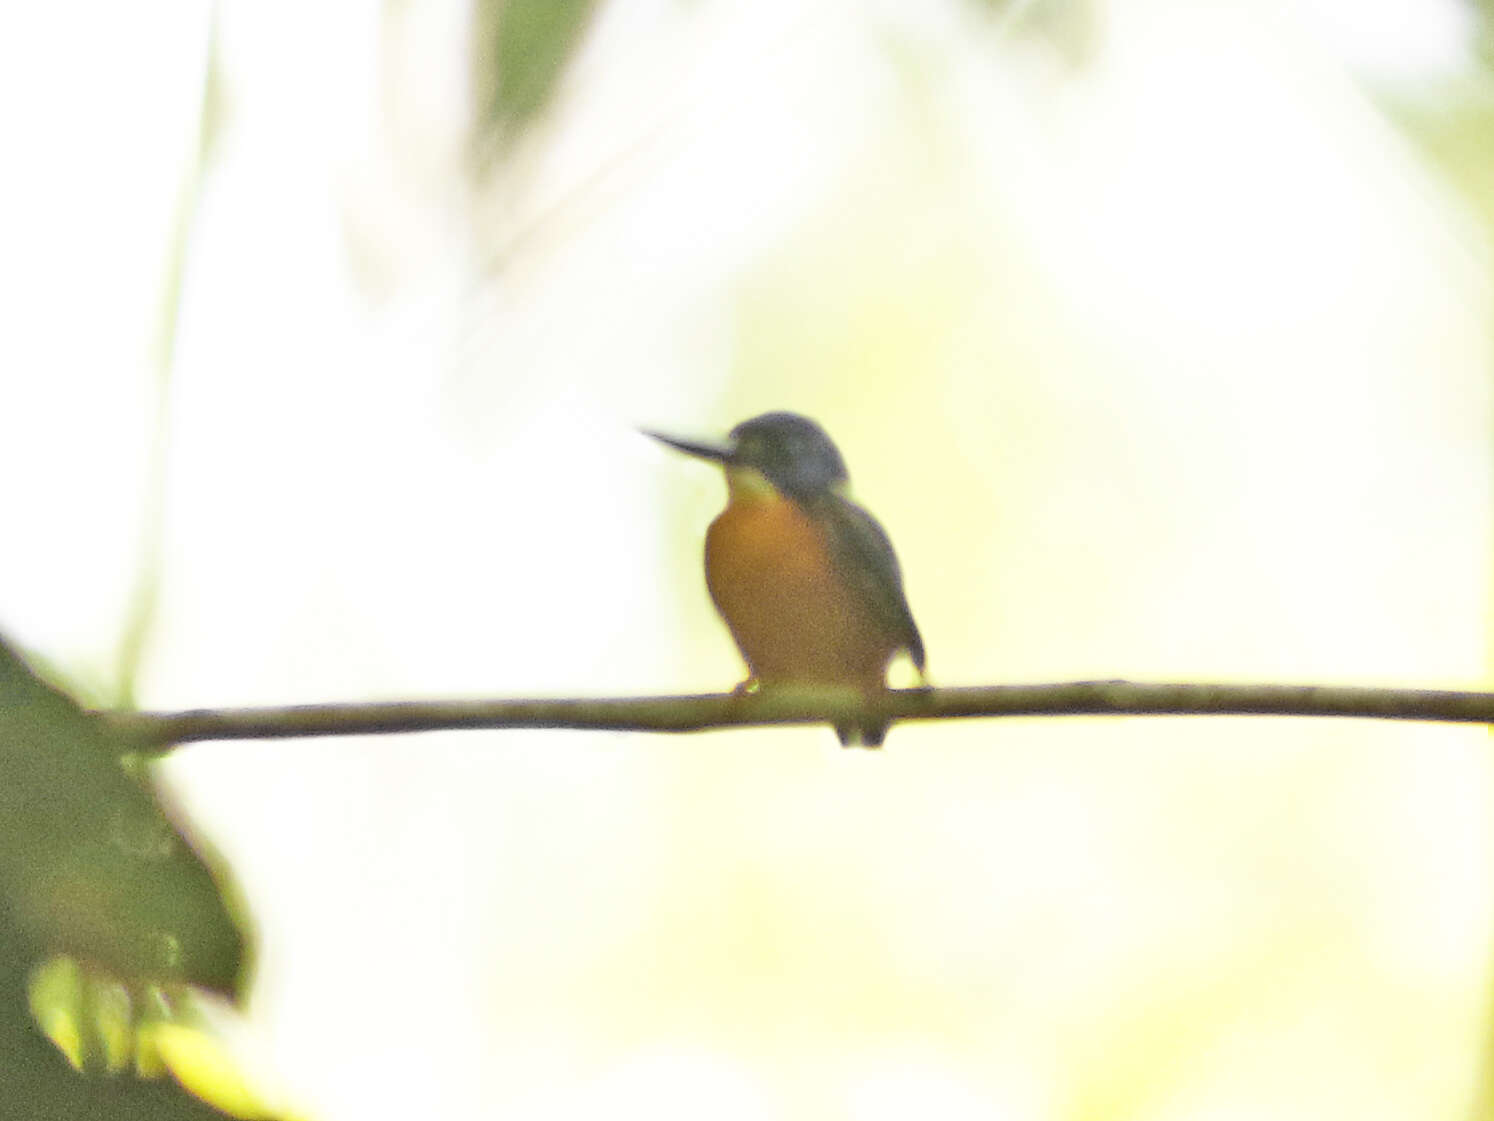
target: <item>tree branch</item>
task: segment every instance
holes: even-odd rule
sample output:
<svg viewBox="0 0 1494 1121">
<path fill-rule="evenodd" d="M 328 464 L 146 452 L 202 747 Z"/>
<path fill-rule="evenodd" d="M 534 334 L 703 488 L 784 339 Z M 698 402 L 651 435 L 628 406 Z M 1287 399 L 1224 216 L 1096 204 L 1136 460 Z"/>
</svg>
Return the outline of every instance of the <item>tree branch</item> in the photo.
<svg viewBox="0 0 1494 1121">
<path fill-rule="evenodd" d="M 1136 715 L 1262 715 L 1380 719 L 1494 724 L 1494 693 L 1332 686 L 1147 683 L 1112 680 L 891 691 L 870 701 L 831 692 L 781 691 L 747 695 L 723 694 L 606 699 L 544 699 L 427 701 L 194 710 L 179 712 L 100 712 L 108 726 L 141 750 L 160 751 L 189 741 L 403 733 L 466 729 L 549 728 L 680 733 L 732 727 L 847 722 L 858 719 L 931 720 L 974 717 Z"/>
</svg>

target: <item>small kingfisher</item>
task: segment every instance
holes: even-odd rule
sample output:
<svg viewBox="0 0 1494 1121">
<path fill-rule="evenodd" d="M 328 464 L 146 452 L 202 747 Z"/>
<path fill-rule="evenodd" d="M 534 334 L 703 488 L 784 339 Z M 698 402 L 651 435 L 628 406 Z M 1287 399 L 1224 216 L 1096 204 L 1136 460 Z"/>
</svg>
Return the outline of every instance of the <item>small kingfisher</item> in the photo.
<svg viewBox="0 0 1494 1121">
<path fill-rule="evenodd" d="M 644 432 L 680 452 L 722 464 L 727 481 L 728 503 L 707 529 L 704 574 L 710 596 L 736 642 L 750 673 L 737 691 L 788 685 L 852 688 L 869 698 L 885 691 L 887 666 L 898 653 L 906 650 L 926 685 L 924 643 L 906 600 L 900 568 L 887 533 L 872 515 L 848 497 L 849 476 L 839 450 L 819 424 L 801 415 L 778 410 L 737 424 L 723 445 Z M 881 723 L 836 726 L 843 746 L 879 747 L 888 728 Z"/>
</svg>

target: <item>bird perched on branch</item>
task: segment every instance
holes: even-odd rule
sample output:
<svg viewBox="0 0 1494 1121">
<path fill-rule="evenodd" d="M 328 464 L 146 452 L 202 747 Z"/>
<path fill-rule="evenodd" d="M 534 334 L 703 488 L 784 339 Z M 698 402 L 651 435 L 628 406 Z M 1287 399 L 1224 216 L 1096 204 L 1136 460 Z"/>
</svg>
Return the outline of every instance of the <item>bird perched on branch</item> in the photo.
<svg viewBox="0 0 1494 1121">
<path fill-rule="evenodd" d="M 770 412 L 738 424 L 723 443 L 687 440 L 650 431 L 645 433 L 677 450 L 721 465 L 725 471 L 729 501 L 706 532 L 705 571 L 709 594 L 737 644 L 750 672 L 740 690 L 789 686 L 852 690 L 868 698 L 885 691 L 887 667 L 898 652 L 907 652 L 922 678 L 926 660 L 923 642 L 906 600 L 899 565 L 887 534 L 871 514 L 848 497 L 848 475 L 841 453 L 818 423 L 792 412 Z M 842 745 L 877 747 L 886 735 L 886 722 L 838 725 L 836 729 Z"/>
</svg>

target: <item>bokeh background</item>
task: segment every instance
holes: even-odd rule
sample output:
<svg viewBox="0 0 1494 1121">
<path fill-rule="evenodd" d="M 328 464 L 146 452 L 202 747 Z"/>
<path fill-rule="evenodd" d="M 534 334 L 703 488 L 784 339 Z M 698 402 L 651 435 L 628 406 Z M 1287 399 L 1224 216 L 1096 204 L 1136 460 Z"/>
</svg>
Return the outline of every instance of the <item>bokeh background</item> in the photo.
<svg viewBox="0 0 1494 1121">
<path fill-rule="evenodd" d="M 639 424 L 710 435 L 769 407 L 814 414 L 842 444 L 858 494 L 890 528 L 941 685 L 1105 676 L 1481 687 L 1489 642 L 1494 104 L 1488 9 L 1454 0 L 1007 0 L 528 0 L 140 2 L 19 7 L 0 16 L 4 146 L 0 623 L 98 703 L 174 707 L 470 695 L 604 695 L 724 690 L 741 669 L 700 582 L 700 535 L 723 496 L 718 476 L 639 437 Z M 193 745 L 160 764 L 158 778 L 231 863 L 257 920 L 260 965 L 248 1014 L 222 1030 L 268 1100 L 312 1119 L 647 1114 L 660 1118 L 1455 1118 L 1478 1101 L 1494 942 L 1487 731 L 1362 722 L 1055 719 L 898 726 L 882 754 L 840 752 L 826 728 L 677 737 L 534 732 Z"/>
</svg>

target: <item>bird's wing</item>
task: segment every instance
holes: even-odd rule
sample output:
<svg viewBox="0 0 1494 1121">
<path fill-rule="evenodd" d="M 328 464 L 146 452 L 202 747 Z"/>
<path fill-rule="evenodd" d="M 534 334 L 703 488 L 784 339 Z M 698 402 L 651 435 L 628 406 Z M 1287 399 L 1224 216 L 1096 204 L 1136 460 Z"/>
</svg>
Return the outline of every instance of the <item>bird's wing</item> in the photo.
<svg viewBox="0 0 1494 1121">
<path fill-rule="evenodd" d="M 832 557 L 855 593 L 871 610 L 874 616 L 909 652 L 916 667 L 922 672 L 925 666 L 925 653 L 922 639 L 905 597 L 900 567 L 888 535 L 874 517 L 863 508 L 845 497 L 831 493 L 816 500 L 814 513 L 820 516 L 827 530 Z"/>
</svg>

